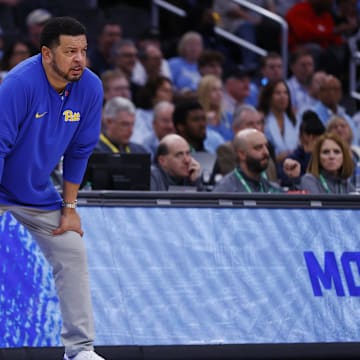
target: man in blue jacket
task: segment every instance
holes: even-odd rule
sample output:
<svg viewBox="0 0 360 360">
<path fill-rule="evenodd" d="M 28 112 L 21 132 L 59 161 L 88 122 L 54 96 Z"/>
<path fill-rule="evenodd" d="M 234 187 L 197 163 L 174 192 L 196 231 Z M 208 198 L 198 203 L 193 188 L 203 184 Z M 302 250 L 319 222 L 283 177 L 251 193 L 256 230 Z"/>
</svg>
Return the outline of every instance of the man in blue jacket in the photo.
<svg viewBox="0 0 360 360">
<path fill-rule="evenodd" d="M 10 211 L 15 218 L 26 227 L 36 240 L 52 267 L 63 319 L 62 340 L 65 346 L 65 360 L 98 360 L 103 359 L 93 351 L 94 331 L 86 254 L 82 238 L 83 233 L 79 216 L 76 210 L 76 199 L 88 158 L 97 142 L 100 130 L 103 94 L 100 79 L 85 67 L 86 61 L 87 41 L 85 29 L 81 23 L 70 17 L 51 18 L 46 24 L 41 35 L 41 53 L 30 58 L 21 63 L 8 73 L 0 88 L 1 127 L 0 132 L 0 211 Z M 63 156 L 63 191 L 61 197 L 54 187 L 50 179 L 50 175 Z"/>
</svg>

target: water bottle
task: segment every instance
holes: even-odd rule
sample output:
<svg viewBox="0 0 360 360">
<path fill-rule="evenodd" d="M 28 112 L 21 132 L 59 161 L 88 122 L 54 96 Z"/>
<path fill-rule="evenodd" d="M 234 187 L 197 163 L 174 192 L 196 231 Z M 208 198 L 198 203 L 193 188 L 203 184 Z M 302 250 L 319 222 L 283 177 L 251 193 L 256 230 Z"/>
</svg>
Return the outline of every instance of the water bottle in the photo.
<svg viewBox="0 0 360 360">
<path fill-rule="evenodd" d="M 357 161 L 355 171 L 355 181 L 356 193 L 360 194 L 360 161 Z"/>
</svg>

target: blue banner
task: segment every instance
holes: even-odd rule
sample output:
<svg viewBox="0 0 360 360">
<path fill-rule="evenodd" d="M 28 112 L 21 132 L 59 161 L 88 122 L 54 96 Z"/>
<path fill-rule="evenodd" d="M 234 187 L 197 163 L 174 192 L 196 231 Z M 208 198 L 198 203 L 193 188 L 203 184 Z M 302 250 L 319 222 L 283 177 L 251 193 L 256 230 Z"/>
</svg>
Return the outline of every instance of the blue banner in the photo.
<svg viewBox="0 0 360 360">
<path fill-rule="evenodd" d="M 359 211 L 342 209 L 177 208 L 145 207 L 79 207 L 88 253 L 98 345 L 155 345 L 326 342 L 348 342 L 359 341 L 360 295 Z M 61 320 L 50 269 L 32 238 L 8 213 L 1 218 L 0 262 L 0 347 L 60 345 L 60 330 Z"/>
</svg>

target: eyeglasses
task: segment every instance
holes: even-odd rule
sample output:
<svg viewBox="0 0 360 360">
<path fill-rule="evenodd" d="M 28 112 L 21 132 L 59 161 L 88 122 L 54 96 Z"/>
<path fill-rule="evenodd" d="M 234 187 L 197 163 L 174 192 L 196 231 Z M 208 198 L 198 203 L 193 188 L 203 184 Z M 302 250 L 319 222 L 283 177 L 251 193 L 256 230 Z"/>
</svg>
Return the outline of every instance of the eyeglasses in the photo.
<svg viewBox="0 0 360 360">
<path fill-rule="evenodd" d="M 134 123 L 132 122 L 126 122 L 120 121 L 116 121 L 116 125 L 117 123 L 120 127 L 125 128 L 130 128 L 134 126 Z"/>
<path fill-rule="evenodd" d="M 137 57 L 137 53 L 120 53 L 119 56 L 130 58 L 132 58 Z"/>
</svg>

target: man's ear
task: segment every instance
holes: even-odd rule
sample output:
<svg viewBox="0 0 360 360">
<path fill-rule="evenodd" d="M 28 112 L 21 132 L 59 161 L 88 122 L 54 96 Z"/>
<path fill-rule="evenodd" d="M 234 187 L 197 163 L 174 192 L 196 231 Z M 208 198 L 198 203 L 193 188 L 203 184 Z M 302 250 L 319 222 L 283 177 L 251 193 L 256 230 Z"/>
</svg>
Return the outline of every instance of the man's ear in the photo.
<svg viewBox="0 0 360 360">
<path fill-rule="evenodd" d="M 165 159 L 167 159 L 166 156 L 162 155 L 161 155 L 159 156 L 158 157 L 158 162 L 161 167 L 165 169 L 166 169 L 167 160 Z"/>
<path fill-rule="evenodd" d="M 240 161 L 244 161 L 246 158 L 246 152 L 240 149 L 238 149 L 237 154 L 237 156 Z"/>
<path fill-rule="evenodd" d="M 41 48 L 41 52 L 43 60 L 44 60 L 46 64 L 47 63 L 51 62 L 52 58 L 52 54 L 51 49 L 46 46 L 42 46 Z"/>
<path fill-rule="evenodd" d="M 182 123 L 178 123 L 176 126 L 176 131 L 180 136 L 184 137 L 185 128 L 183 124 Z"/>
</svg>

